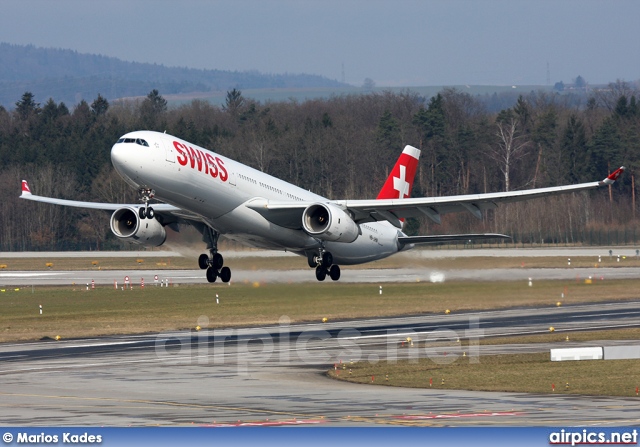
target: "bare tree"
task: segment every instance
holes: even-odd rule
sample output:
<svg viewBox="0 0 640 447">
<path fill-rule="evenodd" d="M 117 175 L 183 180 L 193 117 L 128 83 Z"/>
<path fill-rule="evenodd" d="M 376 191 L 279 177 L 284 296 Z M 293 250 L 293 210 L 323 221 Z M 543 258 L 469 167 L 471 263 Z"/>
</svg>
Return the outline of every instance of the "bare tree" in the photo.
<svg viewBox="0 0 640 447">
<path fill-rule="evenodd" d="M 498 137 L 497 148 L 490 148 L 490 155 L 494 160 L 498 162 L 498 166 L 504 177 L 504 183 L 505 191 L 510 191 L 510 173 L 514 163 L 525 155 L 530 143 L 520 132 L 518 126 L 519 123 L 512 111 L 509 109 L 500 113 L 496 120 L 496 136 Z"/>
<path fill-rule="evenodd" d="M 374 89 L 376 84 L 375 83 L 371 78 L 365 78 L 364 82 L 363 83 L 362 88 L 365 92 L 369 93 L 373 92 Z"/>
<path fill-rule="evenodd" d="M 633 85 L 621 80 L 618 80 L 614 83 L 609 83 L 607 88 L 594 90 L 593 96 L 598 106 L 603 107 L 612 112 L 615 110 L 618 100 L 622 97 L 630 98 L 635 95 L 638 96 L 639 92 Z"/>
</svg>

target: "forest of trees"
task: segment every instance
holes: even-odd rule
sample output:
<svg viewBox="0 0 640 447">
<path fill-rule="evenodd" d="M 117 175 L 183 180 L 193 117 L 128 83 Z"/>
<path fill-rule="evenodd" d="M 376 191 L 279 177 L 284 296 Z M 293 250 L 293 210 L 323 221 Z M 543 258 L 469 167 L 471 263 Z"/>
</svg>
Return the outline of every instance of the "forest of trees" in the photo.
<svg viewBox="0 0 640 447">
<path fill-rule="evenodd" d="M 127 248 L 109 233 L 108 213 L 33 203 L 19 199 L 21 178 L 28 180 L 34 194 L 82 200 L 136 203 L 136 194 L 115 173 L 110 162 L 110 148 L 121 135 L 132 130 L 147 129 L 170 133 L 327 197 L 339 199 L 375 197 L 404 145 L 411 144 L 423 150 L 412 196 L 437 196 L 513 190 L 599 180 L 622 164 L 628 171 L 612 188 L 502 206 L 478 220 L 469 213 L 444 216 L 441 226 L 425 220 L 407 222 L 408 233 L 499 232 L 513 235 L 516 243 L 630 243 L 640 240 L 634 178 L 640 164 L 640 112 L 636 87 L 619 81 L 605 89 L 593 91 L 583 106 L 568 105 L 561 95 L 538 92 L 519 97 L 513 106 L 492 114 L 481 100 L 454 89 L 445 89 L 430 99 L 411 92 L 350 95 L 298 102 L 259 103 L 243 96 L 239 90 L 228 91 L 226 104 L 221 108 L 199 100 L 171 109 L 158 91 L 153 89 L 143 101 L 110 103 L 99 94 L 91 104 L 83 101 L 71 109 L 50 99 L 41 105 L 31 92 L 25 92 L 10 111 L 0 105 L 0 250 L 107 249 Z M 611 232 L 624 235 L 624 240 L 611 240 Z"/>
</svg>

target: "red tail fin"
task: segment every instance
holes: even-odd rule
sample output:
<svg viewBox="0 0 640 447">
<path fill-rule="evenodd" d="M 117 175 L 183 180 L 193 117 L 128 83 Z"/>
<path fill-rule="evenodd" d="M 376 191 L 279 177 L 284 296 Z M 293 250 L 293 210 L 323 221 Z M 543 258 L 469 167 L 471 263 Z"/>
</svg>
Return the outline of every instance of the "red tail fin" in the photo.
<svg viewBox="0 0 640 447">
<path fill-rule="evenodd" d="M 420 150 L 414 147 L 407 145 L 398 159 L 384 185 L 378 194 L 377 199 L 401 199 L 410 197 L 416 171 L 417 171 L 418 161 L 420 154 Z"/>
</svg>

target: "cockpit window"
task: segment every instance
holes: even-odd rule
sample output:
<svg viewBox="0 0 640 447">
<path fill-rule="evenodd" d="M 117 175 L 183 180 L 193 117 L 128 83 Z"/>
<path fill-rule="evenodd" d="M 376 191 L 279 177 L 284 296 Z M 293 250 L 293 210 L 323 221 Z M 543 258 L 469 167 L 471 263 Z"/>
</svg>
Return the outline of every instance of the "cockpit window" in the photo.
<svg viewBox="0 0 640 447">
<path fill-rule="evenodd" d="M 121 138 L 116 142 L 119 143 L 135 143 L 142 146 L 149 147 L 149 145 L 146 140 L 138 138 L 137 139 L 131 138 Z"/>
</svg>

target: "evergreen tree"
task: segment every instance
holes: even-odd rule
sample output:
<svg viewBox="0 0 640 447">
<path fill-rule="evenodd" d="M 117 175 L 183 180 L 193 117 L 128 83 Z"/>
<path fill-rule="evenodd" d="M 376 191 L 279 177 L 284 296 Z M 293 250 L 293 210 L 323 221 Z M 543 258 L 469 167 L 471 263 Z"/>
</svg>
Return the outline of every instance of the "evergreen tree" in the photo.
<svg viewBox="0 0 640 447">
<path fill-rule="evenodd" d="M 234 116 L 236 116 L 246 103 L 245 99 L 242 95 L 241 91 L 235 88 L 230 91 L 227 91 L 225 102 L 223 109 L 228 112 Z"/>
<path fill-rule="evenodd" d="M 70 115 L 70 112 L 68 108 L 64 102 L 60 102 L 58 106 L 58 116 L 66 116 Z"/>
<path fill-rule="evenodd" d="M 15 103 L 16 107 L 15 111 L 17 115 L 21 120 L 25 121 L 32 116 L 38 114 L 40 111 L 40 105 L 34 101 L 34 95 L 30 92 L 25 92 L 22 96 L 21 100 Z"/>
<path fill-rule="evenodd" d="M 622 95 L 624 96 L 620 96 L 616 104 L 616 106 L 614 110 L 615 113 L 618 118 L 626 118 L 628 114 L 628 104 L 626 96 Z"/>
<path fill-rule="evenodd" d="M 59 111 L 58 106 L 53 99 L 54 98 L 49 98 L 49 99 L 41 111 L 40 116 L 45 122 L 54 121 L 58 116 Z"/>
<path fill-rule="evenodd" d="M 396 151 L 399 146 L 401 141 L 400 136 L 400 129 L 397 120 L 392 115 L 390 111 L 387 109 L 380 119 L 376 132 L 376 143 L 379 149 L 383 153 L 387 153 L 391 151 Z"/>
<path fill-rule="evenodd" d="M 109 104 L 107 100 L 100 94 L 98 94 L 98 97 L 92 102 L 91 107 L 92 111 L 98 116 L 105 115 L 109 107 Z M 166 107 L 166 102 L 165 105 Z"/>
<path fill-rule="evenodd" d="M 628 111 L 628 115 L 631 117 L 635 117 L 639 116 L 640 112 L 637 104 L 635 95 L 633 95 L 630 100 L 629 102 Z"/>
<path fill-rule="evenodd" d="M 154 89 L 147 96 L 140 106 L 140 118 L 142 127 L 146 129 L 162 131 L 162 127 L 165 127 L 164 123 L 160 120 L 167 110 L 167 101 L 159 94 L 158 90 Z"/>
<path fill-rule="evenodd" d="M 587 167 L 591 178 L 599 178 L 604 173 L 608 173 L 613 169 L 622 165 L 622 157 L 621 136 L 615 123 L 612 118 L 607 118 L 597 130 L 589 146 L 589 162 Z"/>
<path fill-rule="evenodd" d="M 445 131 L 445 115 L 443 105 L 443 98 L 441 94 L 437 94 L 436 96 L 431 98 L 427 109 L 421 108 L 414 116 L 412 122 L 418 127 L 422 134 L 422 140 L 425 142 L 433 138 L 437 138 L 444 139 Z"/>
<path fill-rule="evenodd" d="M 515 106 L 514 105 L 513 111 L 518 118 L 522 127 L 523 131 L 527 131 L 529 127 L 531 119 L 531 107 L 527 102 L 522 95 L 520 95 Z"/>
<path fill-rule="evenodd" d="M 153 89 L 147 96 L 145 100 L 146 103 L 151 105 L 151 109 L 152 109 L 154 113 L 159 114 L 165 112 L 167 109 L 167 102 L 159 93 L 158 89 Z"/>
<path fill-rule="evenodd" d="M 429 184 L 425 193 L 434 196 L 442 195 L 446 182 L 446 178 L 451 170 L 450 168 L 455 165 L 455 160 L 451 160 L 451 155 L 446 144 L 446 119 L 443 102 L 442 94 L 438 94 L 431 98 L 426 109 L 422 108 L 413 116 L 412 122 L 416 127 L 420 135 L 420 143 L 421 147 L 424 151 L 424 158 L 429 166 Z"/>
<path fill-rule="evenodd" d="M 585 127 L 583 123 L 574 112 L 569 118 L 561 140 L 561 159 L 562 169 L 565 173 L 565 182 L 572 183 L 578 183 L 586 180 L 584 173 L 584 162 L 587 157 L 587 140 Z"/>
</svg>

